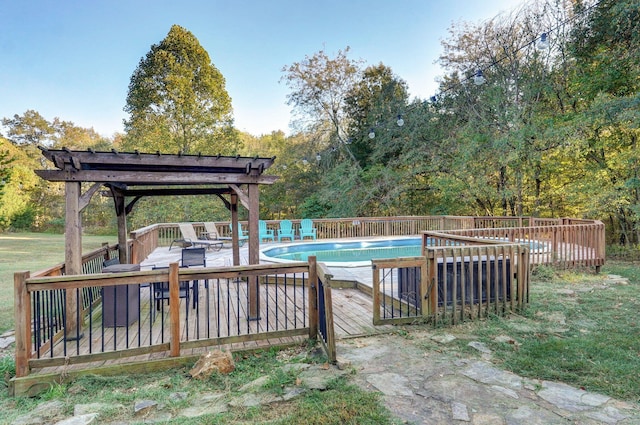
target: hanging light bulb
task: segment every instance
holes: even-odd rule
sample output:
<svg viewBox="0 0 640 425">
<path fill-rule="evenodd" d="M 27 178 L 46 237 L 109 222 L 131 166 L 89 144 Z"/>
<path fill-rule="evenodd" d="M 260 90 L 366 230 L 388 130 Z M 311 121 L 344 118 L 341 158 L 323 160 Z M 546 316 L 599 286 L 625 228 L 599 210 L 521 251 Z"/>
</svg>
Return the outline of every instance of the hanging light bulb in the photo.
<svg viewBox="0 0 640 425">
<path fill-rule="evenodd" d="M 316 156 L 316 160 L 318 163 L 321 161 L 321 157 L 322 158 L 320 153 L 317 153 Z"/>
<path fill-rule="evenodd" d="M 476 85 L 483 85 L 486 80 L 483 75 L 482 69 L 481 71 L 479 68 L 473 78 L 475 86 Z"/>
<path fill-rule="evenodd" d="M 368 132 L 368 136 L 370 139 L 374 139 L 375 137 L 376 136 L 374 131 L 373 128 L 371 128 L 369 134 Z"/>
<path fill-rule="evenodd" d="M 397 117 L 397 121 L 396 122 L 399 127 L 402 127 L 404 125 L 404 121 L 402 117 L 403 116 L 399 114 Z"/>
<path fill-rule="evenodd" d="M 308 161 L 306 157 L 305 158 L 304 156 L 302 161 L 304 166 L 305 164 L 305 167 L 308 163 Z"/>
<path fill-rule="evenodd" d="M 544 50 L 548 49 L 550 44 L 548 38 L 548 34 L 545 32 L 543 32 L 540 37 L 536 45 L 536 46 L 538 50 Z"/>
</svg>

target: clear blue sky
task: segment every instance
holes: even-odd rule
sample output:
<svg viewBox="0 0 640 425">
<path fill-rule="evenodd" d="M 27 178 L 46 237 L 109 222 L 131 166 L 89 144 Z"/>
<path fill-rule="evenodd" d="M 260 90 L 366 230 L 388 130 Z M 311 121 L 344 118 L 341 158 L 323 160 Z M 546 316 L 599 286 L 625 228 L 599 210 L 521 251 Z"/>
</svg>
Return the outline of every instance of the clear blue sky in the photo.
<svg viewBox="0 0 640 425">
<path fill-rule="evenodd" d="M 436 93 L 436 77 L 443 74 L 435 62 L 442 51 L 440 41 L 448 36 L 447 29 L 454 23 L 462 21 L 478 23 L 522 5 L 522 0 L 219 0 L 57 0 L 1 0 L 0 10 L 0 118 L 21 115 L 28 109 L 36 110 L 48 120 L 58 117 L 82 127 L 92 127 L 105 137 L 123 131 L 124 107 L 130 77 L 144 55 L 165 37 L 173 24 L 181 25 L 194 34 L 226 79 L 226 88 L 232 99 L 236 128 L 256 135 L 269 133 L 274 130 L 289 131 L 290 107 L 286 104 L 287 86 L 281 82 L 282 68 L 324 49 L 331 57 L 349 45 L 351 59 L 362 59 L 369 65 L 384 63 L 407 82 L 412 97 L 427 98 Z"/>
</svg>

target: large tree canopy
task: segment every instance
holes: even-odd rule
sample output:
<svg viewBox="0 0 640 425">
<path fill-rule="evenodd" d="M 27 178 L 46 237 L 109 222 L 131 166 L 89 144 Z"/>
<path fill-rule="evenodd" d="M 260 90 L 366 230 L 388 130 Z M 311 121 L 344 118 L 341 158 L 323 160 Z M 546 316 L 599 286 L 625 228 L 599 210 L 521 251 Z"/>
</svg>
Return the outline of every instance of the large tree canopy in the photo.
<svg viewBox="0 0 640 425">
<path fill-rule="evenodd" d="M 11 118 L 2 118 L 2 125 L 8 128 L 7 138 L 17 145 L 39 145 L 48 146 L 53 143 L 55 130 L 52 123 L 48 121 L 39 113 L 33 110 L 28 110 L 21 116 L 16 114 Z"/>
<path fill-rule="evenodd" d="M 177 25 L 173 25 L 166 38 L 158 44 L 152 45 L 151 49 L 141 61 L 131 77 L 125 110 L 131 116 L 125 122 L 126 137 L 125 148 L 149 151 L 176 151 L 185 153 L 232 154 L 237 145 L 232 140 L 236 135 L 232 128 L 232 113 L 231 100 L 225 88 L 225 80 L 221 73 L 211 62 L 209 55 L 192 33 Z"/>
<path fill-rule="evenodd" d="M 80 128 L 70 121 L 64 121 L 56 117 L 51 121 L 47 120 L 39 112 L 32 110 L 26 110 L 23 115 L 16 114 L 11 118 L 2 118 L 2 124 L 8 129 L 7 138 L 15 145 L 31 148 L 41 146 L 59 148 L 66 147 L 72 149 L 83 149 L 92 148 L 98 150 L 110 147 L 111 141 L 103 137 L 92 128 Z"/>
<path fill-rule="evenodd" d="M 314 133 L 317 144 L 316 148 L 324 148 L 332 144 L 346 143 L 348 120 L 345 109 L 347 96 L 360 76 L 360 61 L 348 58 L 349 46 L 343 51 L 339 51 L 334 59 L 329 57 L 326 52 L 320 51 L 302 61 L 283 68 L 284 75 L 283 79 L 292 91 L 288 96 L 288 104 L 293 106 L 297 118 L 294 124 L 298 130 L 309 133 Z"/>
</svg>

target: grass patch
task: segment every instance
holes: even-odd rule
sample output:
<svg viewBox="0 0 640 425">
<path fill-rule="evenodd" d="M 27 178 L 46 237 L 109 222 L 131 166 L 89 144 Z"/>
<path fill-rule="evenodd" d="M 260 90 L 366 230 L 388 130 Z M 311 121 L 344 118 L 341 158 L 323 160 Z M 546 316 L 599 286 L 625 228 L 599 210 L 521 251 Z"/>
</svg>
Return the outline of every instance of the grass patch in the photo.
<svg viewBox="0 0 640 425">
<path fill-rule="evenodd" d="M 13 273 L 20 271 L 29 271 L 34 272 L 64 262 L 64 235 L 59 234 L 31 233 L 0 233 L 0 333 L 13 328 L 14 319 L 13 314 Z M 93 236 L 83 235 L 83 253 L 89 252 L 100 247 L 105 242 L 116 243 L 117 236 Z"/>
<path fill-rule="evenodd" d="M 457 330 L 472 334 L 493 351 L 493 361 L 506 369 L 525 377 L 563 382 L 590 391 L 602 393 L 617 398 L 636 402 L 640 401 L 640 376 L 637 372 L 640 368 L 640 320 L 637 314 L 640 309 L 640 288 L 637 269 L 621 264 L 612 264 L 600 275 L 593 275 L 568 272 L 556 272 L 556 276 L 550 279 L 547 272 L 544 281 L 534 279 L 531 286 L 531 298 L 529 307 L 519 316 L 515 315 L 506 318 L 496 317 L 481 322 L 470 323 Z M 624 285 L 608 282 L 605 274 L 615 272 L 630 279 L 630 284 Z M 470 355 L 474 351 L 461 339 L 455 348 Z"/>
<path fill-rule="evenodd" d="M 286 416 L 271 423 L 279 425 L 295 425 L 300 424 L 321 425 L 361 424 L 366 425 L 389 424 L 394 423 L 386 410 L 382 407 L 377 393 L 364 392 L 358 387 L 348 383 L 345 379 L 337 379 L 327 391 L 320 392 L 316 391 L 303 398 L 293 406 Z"/>
<path fill-rule="evenodd" d="M 307 355 L 307 346 L 283 350 L 272 349 L 258 352 L 234 355 L 236 369 L 228 375 L 213 374 L 208 380 L 193 380 L 188 373 L 189 368 L 178 368 L 156 373 L 112 377 L 84 376 L 67 385 L 53 385 L 49 391 L 34 399 L 23 397 L 9 398 L 4 391 L 0 397 L 0 411 L 5 412 L 4 418 L 10 423 L 16 418 L 28 413 L 39 403 L 52 400 L 63 401 L 66 415 L 72 415 L 74 405 L 100 402 L 107 406 L 100 414 L 100 420 L 119 421 L 126 423 L 141 423 L 143 419 L 132 418 L 132 407 L 137 400 L 153 400 L 158 403 L 160 411 L 171 413 L 174 418 L 161 423 L 176 424 L 236 424 L 265 423 L 282 425 L 313 424 L 323 425 L 340 424 L 397 424 L 383 406 L 377 393 L 369 393 L 352 384 L 344 377 L 333 380 L 325 391 L 309 390 L 298 397 L 286 402 L 282 401 L 275 404 L 248 408 L 231 408 L 226 413 L 205 415 L 195 418 L 177 417 L 181 410 L 192 405 L 194 400 L 205 394 L 222 393 L 226 400 L 241 394 L 238 390 L 244 385 L 266 375 L 268 383 L 260 389 L 261 393 L 281 394 L 284 387 L 297 385 L 299 371 L 294 370 L 283 372 L 282 366 L 291 363 L 325 361 Z M 187 397 L 175 397 L 182 393 Z"/>
</svg>

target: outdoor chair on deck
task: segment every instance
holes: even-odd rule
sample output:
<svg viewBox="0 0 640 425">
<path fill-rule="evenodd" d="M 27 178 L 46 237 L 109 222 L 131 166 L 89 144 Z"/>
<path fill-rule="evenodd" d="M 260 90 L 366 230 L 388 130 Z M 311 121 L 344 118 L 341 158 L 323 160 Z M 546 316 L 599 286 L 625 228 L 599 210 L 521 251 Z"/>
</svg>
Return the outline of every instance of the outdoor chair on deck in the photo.
<svg viewBox="0 0 640 425">
<path fill-rule="evenodd" d="M 220 236 L 216 224 L 212 222 L 204 222 L 205 232 L 201 235 L 206 239 L 217 241 L 221 243 L 229 241 L 229 242 L 233 240 L 232 236 Z M 239 246 L 243 246 L 248 239 L 248 237 L 240 225 L 240 229 L 238 237 L 239 242 Z M 232 225 L 230 223 L 229 227 L 232 229 Z"/>
<path fill-rule="evenodd" d="M 110 258 L 112 259 L 104 260 L 102 266 L 104 268 L 105 268 L 112 265 L 120 264 L 119 259 L 120 258 Z"/>
<path fill-rule="evenodd" d="M 274 241 L 274 233 L 273 229 L 269 229 L 266 222 L 262 220 L 259 220 L 259 241 L 261 242 L 264 240 L 269 240 Z"/>
<path fill-rule="evenodd" d="M 201 266 L 206 267 L 206 248 L 183 248 L 182 251 L 182 256 L 180 266 L 182 267 L 186 267 Z"/>
<path fill-rule="evenodd" d="M 300 240 L 304 240 L 305 237 L 310 237 L 314 239 L 312 240 L 316 240 L 316 229 L 313 225 L 313 221 L 310 219 L 302 219 L 300 223 Z"/>
<path fill-rule="evenodd" d="M 161 302 L 164 300 L 169 300 L 169 282 L 155 282 L 153 285 L 153 298 L 156 304 L 156 309 L 158 312 L 161 308 Z M 191 297 L 193 299 L 193 308 L 196 308 L 198 298 L 197 281 L 195 286 L 190 287 L 190 281 L 181 281 L 179 288 L 179 298 L 185 298 L 188 304 Z M 168 267 L 155 267 L 154 265 L 153 270 L 164 269 L 168 269 Z M 190 292 L 193 292 L 193 296 L 190 297 Z"/>
<path fill-rule="evenodd" d="M 242 224 L 238 222 L 238 234 L 239 246 L 243 246 L 244 244 L 248 239 L 248 232 L 243 230 L 242 228 Z M 229 223 L 229 228 L 232 233 L 233 231 L 232 223 Z"/>
<path fill-rule="evenodd" d="M 284 238 L 288 238 L 292 241 L 294 241 L 295 237 L 294 231 L 293 229 L 292 222 L 289 220 L 282 220 L 280 223 L 277 236 L 279 242 Z"/>
<path fill-rule="evenodd" d="M 201 239 L 219 241 L 226 240 L 226 238 L 222 238 L 219 233 L 216 224 L 213 222 L 202 222 L 205 230 L 200 236 Z"/>
<path fill-rule="evenodd" d="M 221 249 L 223 245 L 222 241 L 217 240 L 199 239 L 197 236 L 192 224 L 190 223 L 179 223 L 179 228 L 183 238 L 173 240 L 170 245 L 169 249 L 170 251 L 174 243 L 187 247 L 192 246 L 196 247 L 199 246 L 207 248 L 213 248 L 217 250 Z"/>
<path fill-rule="evenodd" d="M 182 250 L 181 267 L 190 267 L 201 266 L 206 267 L 206 248 L 186 248 Z M 194 310 L 198 304 L 199 284 L 197 279 L 192 281 L 181 281 L 179 289 L 179 298 L 185 298 L 188 305 L 191 298 Z M 161 300 L 169 300 L 169 282 L 157 282 L 153 284 L 153 295 L 156 302 L 156 310 L 160 310 Z M 154 265 L 153 269 L 165 269 L 169 267 L 155 267 Z M 205 281 L 205 287 L 209 286 L 207 281 Z"/>
</svg>

